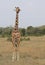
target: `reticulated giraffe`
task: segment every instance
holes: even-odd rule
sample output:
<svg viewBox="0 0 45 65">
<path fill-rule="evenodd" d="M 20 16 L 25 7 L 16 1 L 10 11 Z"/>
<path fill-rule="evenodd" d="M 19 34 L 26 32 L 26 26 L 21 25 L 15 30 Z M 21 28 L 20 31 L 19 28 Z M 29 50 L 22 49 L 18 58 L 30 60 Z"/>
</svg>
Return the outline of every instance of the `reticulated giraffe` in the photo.
<svg viewBox="0 0 45 65">
<path fill-rule="evenodd" d="M 20 34 L 18 26 L 18 15 L 20 11 L 19 7 L 16 7 L 16 18 L 15 25 L 12 31 L 12 42 L 14 51 L 13 52 L 12 60 L 13 62 L 15 58 L 18 62 L 19 58 L 19 51 L 20 39 Z"/>
</svg>

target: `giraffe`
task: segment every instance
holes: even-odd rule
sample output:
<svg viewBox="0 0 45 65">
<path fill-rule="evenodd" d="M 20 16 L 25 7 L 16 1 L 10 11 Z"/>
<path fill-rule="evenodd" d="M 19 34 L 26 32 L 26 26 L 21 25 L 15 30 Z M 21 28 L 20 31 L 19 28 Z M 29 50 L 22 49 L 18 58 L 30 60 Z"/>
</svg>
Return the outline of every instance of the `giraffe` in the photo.
<svg viewBox="0 0 45 65">
<path fill-rule="evenodd" d="M 16 18 L 15 25 L 12 31 L 12 40 L 13 50 L 14 48 L 13 52 L 12 61 L 14 61 L 14 59 L 18 61 L 19 61 L 19 52 L 20 40 L 20 33 L 18 27 L 18 15 L 20 11 L 20 8 L 19 7 L 15 7 L 16 9 Z"/>
</svg>

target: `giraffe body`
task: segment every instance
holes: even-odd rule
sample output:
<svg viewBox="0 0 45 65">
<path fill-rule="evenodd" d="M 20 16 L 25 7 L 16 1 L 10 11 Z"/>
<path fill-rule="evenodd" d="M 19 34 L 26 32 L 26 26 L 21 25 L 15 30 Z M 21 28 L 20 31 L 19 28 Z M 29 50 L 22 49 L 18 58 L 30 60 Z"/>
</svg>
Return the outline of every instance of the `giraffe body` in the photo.
<svg viewBox="0 0 45 65">
<path fill-rule="evenodd" d="M 16 19 L 14 28 L 12 32 L 12 42 L 14 50 L 13 53 L 12 59 L 14 62 L 14 59 L 16 59 L 18 62 L 19 58 L 19 51 L 20 39 L 20 33 L 18 27 L 18 15 L 20 10 L 19 7 L 16 7 Z M 14 58 L 14 57 L 15 57 L 16 58 Z"/>
<path fill-rule="evenodd" d="M 20 33 L 18 31 L 17 33 L 13 32 L 12 35 L 12 41 L 13 47 L 19 46 L 20 42 Z"/>
</svg>

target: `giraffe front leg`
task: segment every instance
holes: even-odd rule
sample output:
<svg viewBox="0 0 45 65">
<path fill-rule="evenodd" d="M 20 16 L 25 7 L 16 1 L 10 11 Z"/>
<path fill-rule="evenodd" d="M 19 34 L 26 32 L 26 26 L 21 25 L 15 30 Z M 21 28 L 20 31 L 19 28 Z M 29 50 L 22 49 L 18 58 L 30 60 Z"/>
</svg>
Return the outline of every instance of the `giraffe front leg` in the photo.
<svg viewBox="0 0 45 65">
<path fill-rule="evenodd" d="M 16 52 L 16 58 L 18 62 L 19 60 L 19 51 Z"/>
<path fill-rule="evenodd" d="M 12 62 L 14 62 L 14 57 L 15 59 L 14 55 L 15 57 L 15 52 L 13 52 L 12 57 Z"/>
<path fill-rule="evenodd" d="M 19 56 L 20 58 L 19 53 L 19 47 L 17 46 L 15 50 L 16 50 L 16 60 L 19 61 Z"/>
<path fill-rule="evenodd" d="M 12 61 L 13 63 L 15 59 L 16 61 L 16 52 L 15 47 L 13 47 L 13 52 L 12 57 Z"/>
<path fill-rule="evenodd" d="M 16 46 L 13 52 L 12 58 L 12 62 L 17 61 L 19 61 L 19 50 Z"/>
</svg>

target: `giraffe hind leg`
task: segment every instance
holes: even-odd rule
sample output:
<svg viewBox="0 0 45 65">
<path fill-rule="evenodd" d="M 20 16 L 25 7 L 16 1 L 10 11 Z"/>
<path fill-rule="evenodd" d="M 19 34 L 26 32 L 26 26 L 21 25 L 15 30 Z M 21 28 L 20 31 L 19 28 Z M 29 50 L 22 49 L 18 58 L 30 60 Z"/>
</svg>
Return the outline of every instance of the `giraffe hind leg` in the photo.
<svg viewBox="0 0 45 65">
<path fill-rule="evenodd" d="M 14 58 L 15 52 L 13 52 L 12 58 L 12 62 L 14 62 Z"/>
</svg>

